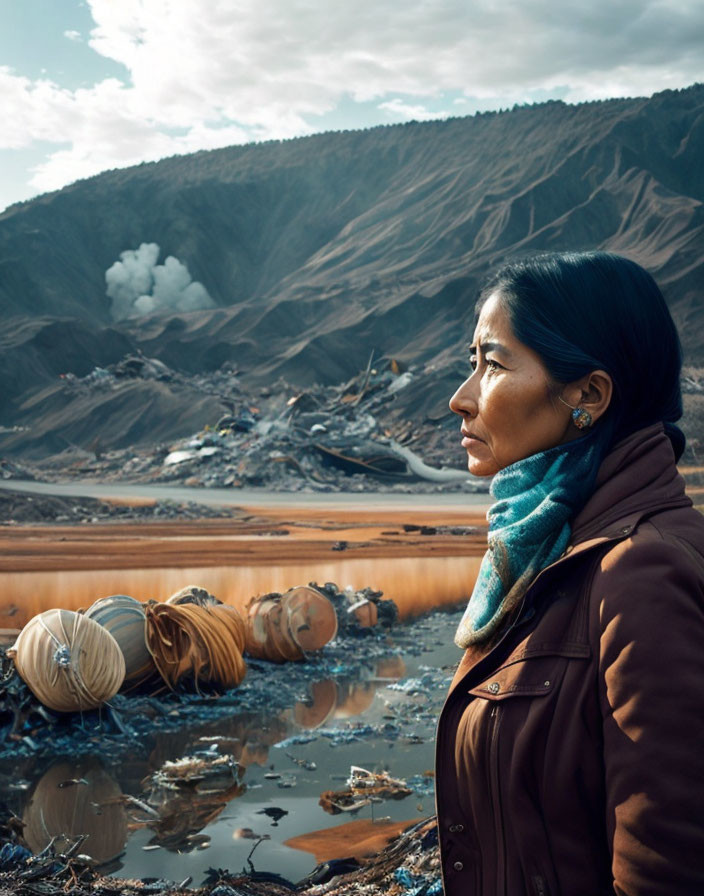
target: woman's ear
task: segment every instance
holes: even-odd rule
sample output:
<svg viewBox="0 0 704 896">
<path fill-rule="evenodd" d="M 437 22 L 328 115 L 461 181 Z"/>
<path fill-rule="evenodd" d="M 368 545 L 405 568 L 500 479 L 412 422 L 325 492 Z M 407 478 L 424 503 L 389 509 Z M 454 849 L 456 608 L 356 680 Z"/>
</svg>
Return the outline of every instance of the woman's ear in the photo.
<svg viewBox="0 0 704 896">
<path fill-rule="evenodd" d="M 593 424 L 605 413 L 609 406 L 613 395 L 613 382 L 611 376 L 603 370 L 595 370 L 584 377 L 566 386 L 562 393 L 562 398 L 574 407 L 582 408 L 590 414 Z"/>
</svg>

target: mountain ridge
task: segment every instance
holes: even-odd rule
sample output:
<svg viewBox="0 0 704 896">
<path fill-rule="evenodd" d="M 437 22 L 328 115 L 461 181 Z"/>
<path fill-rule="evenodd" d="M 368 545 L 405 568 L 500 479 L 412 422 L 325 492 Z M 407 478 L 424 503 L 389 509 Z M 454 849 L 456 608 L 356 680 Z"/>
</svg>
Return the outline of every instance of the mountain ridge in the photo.
<svg viewBox="0 0 704 896">
<path fill-rule="evenodd" d="M 619 252 L 643 263 L 661 284 L 681 333 L 687 362 L 704 365 L 704 164 L 704 84 L 647 97 L 570 105 L 557 101 L 465 118 L 387 126 L 206 151 L 104 173 L 10 208 L 0 215 L 0 318 L 3 322 L 0 412 L 2 425 L 29 424 L 29 398 L 67 371 L 80 376 L 136 350 L 192 374 L 235 363 L 243 383 L 255 389 L 282 377 L 294 388 L 345 380 L 364 367 L 370 352 L 408 364 L 458 367 L 471 329 L 474 294 L 488 272 L 507 257 L 534 251 L 599 248 Z M 112 322 L 104 274 L 124 250 L 153 242 L 186 264 L 194 279 L 204 284 L 217 308 Z"/>
</svg>

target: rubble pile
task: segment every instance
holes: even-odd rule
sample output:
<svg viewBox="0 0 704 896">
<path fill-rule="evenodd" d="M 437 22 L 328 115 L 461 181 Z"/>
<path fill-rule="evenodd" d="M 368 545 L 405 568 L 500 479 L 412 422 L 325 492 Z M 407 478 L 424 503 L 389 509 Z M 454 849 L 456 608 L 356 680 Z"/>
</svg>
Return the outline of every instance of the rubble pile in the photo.
<svg viewBox="0 0 704 896">
<path fill-rule="evenodd" d="M 457 444 L 455 423 L 446 407 L 439 419 L 432 410 L 423 416 L 414 399 L 416 384 L 433 373 L 415 366 L 402 371 L 397 362 L 384 360 L 344 383 L 333 386 L 313 386 L 302 392 L 282 380 L 256 391 L 245 390 L 235 369 L 229 363 L 211 373 L 190 375 L 174 371 L 156 359 L 131 355 L 113 366 L 95 369 L 83 378 L 68 373 L 62 377 L 68 392 L 74 396 L 119 390 L 130 377 L 166 381 L 176 390 L 179 385 L 219 399 L 225 413 L 207 423 L 201 431 L 174 442 L 115 450 L 103 448 L 99 431 L 88 451 L 68 462 L 60 456 L 41 465 L 41 477 L 60 474 L 106 481 L 163 482 L 209 487 L 260 487 L 278 491 L 379 491 L 424 492 L 484 489 L 484 484 L 473 482 L 448 448 Z"/>
<path fill-rule="evenodd" d="M 436 819 L 432 818 L 412 825 L 380 853 L 360 861 L 346 859 L 325 861 L 302 881 L 295 883 L 276 874 L 254 871 L 235 873 L 219 868 L 211 868 L 202 887 L 192 888 L 190 878 L 178 883 L 163 879 L 131 880 L 103 876 L 86 857 L 68 849 L 59 853 L 49 850 L 35 857 L 18 844 L 6 843 L 0 851 L 0 884 L 3 894 L 23 896 L 28 893 L 40 893 L 44 896 L 63 896 L 67 891 L 76 896 L 154 896 L 159 893 L 174 896 L 442 896 Z"/>
<path fill-rule="evenodd" d="M 13 479 L 24 480 L 33 480 L 35 477 L 34 473 L 30 467 L 10 460 L 6 458 L 0 458 L 0 479 L 7 480 Z M 4 429 L 0 426 L 0 432 Z"/>
<path fill-rule="evenodd" d="M 120 503 L 91 498 L 66 497 L 25 493 L 1 489 L 0 494 L 0 525 L 9 525 L 30 523 L 87 524 L 102 522 L 179 520 L 183 521 L 207 519 L 241 518 L 242 512 L 238 508 L 222 505 L 215 507 L 191 501 L 185 502 L 162 500 L 145 503 Z"/>
<path fill-rule="evenodd" d="M 386 799 L 403 799 L 413 793 L 412 789 L 408 787 L 405 781 L 392 778 L 387 772 L 374 773 L 357 766 L 352 766 L 345 788 L 338 791 L 326 791 L 321 794 L 319 803 L 325 812 L 335 815 L 344 812 L 355 812 L 373 802 L 380 802 Z"/>
<path fill-rule="evenodd" d="M 338 622 L 338 631 L 346 635 L 363 635 L 376 625 L 391 627 L 398 621 L 398 608 L 392 600 L 382 600 L 383 592 L 368 588 L 354 590 L 350 585 L 341 591 L 335 583 L 328 582 L 321 586 L 316 583 L 310 584 L 328 598 L 336 610 Z"/>
</svg>

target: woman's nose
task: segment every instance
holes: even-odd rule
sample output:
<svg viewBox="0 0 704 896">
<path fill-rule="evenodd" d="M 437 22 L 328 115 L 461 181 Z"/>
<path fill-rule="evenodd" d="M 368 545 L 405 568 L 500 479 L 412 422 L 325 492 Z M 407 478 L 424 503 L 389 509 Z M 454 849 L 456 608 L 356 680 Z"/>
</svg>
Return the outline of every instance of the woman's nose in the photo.
<svg viewBox="0 0 704 896">
<path fill-rule="evenodd" d="M 472 377 L 468 377 L 459 387 L 450 400 L 449 405 L 450 409 L 456 414 L 463 415 L 476 416 L 477 410 L 477 405 L 476 400 L 473 394 L 473 389 L 470 382 Z"/>
</svg>

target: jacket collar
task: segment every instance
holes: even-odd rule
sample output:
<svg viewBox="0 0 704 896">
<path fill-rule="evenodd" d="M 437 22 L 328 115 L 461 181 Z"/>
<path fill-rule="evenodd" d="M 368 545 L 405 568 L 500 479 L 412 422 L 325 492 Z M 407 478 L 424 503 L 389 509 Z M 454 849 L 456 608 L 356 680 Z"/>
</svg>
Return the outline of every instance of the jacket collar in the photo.
<svg viewBox="0 0 704 896">
<path fill-rule="evenodd" d="M 627 536 L 641 519 L 654 511 L 691 505 L 691 501 L 684 493 L 684 480 L 677 471 L 673 448 L 661 422 L 633 433 L 617 444 L 603 461 L 598 473 L 593 494 L 573 522 L 571 543 L 573 547 L 595 538 Z"/>
<path fill-rule="evenodd" d="M 684 493 L 684 479 L 677 471 L 673 449 L 661 423 L 633 433 L 616 445 L 603 461 L 598 473 L 594 492 L 573 522 L 571 542 L 564 554 L 538 574 L 528 590 L 543 588 L 551 581 L 557 567 L 571 563 L 575 557 L 603 544 L 620 540 L 629 536 L 641 520 L 657 510 L 691 506 L 692 502 Z M 495 648 L 481 644 L 467 648 L 457 669 L 450 688 L 451 693 L 470 670 L 478 672 Z"/>
</svg>

